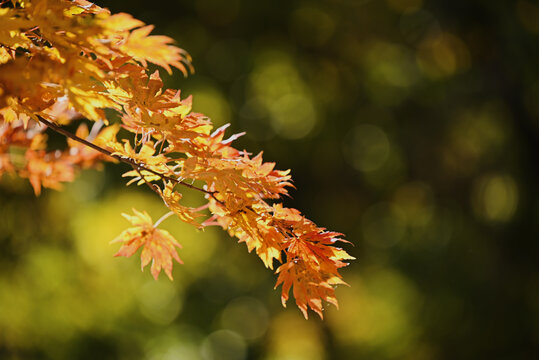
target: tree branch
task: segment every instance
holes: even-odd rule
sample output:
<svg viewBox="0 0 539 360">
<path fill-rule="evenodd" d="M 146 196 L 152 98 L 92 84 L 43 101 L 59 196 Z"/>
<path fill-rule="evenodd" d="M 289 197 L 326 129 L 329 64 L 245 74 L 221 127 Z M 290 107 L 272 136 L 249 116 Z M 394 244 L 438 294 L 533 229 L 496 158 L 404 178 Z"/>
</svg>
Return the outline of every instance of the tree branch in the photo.
<svg viewBox="0 0 539 360">
<path fill-rule="evenodd" d="M 115 154 L 93 143 L 79 137 L 54 123 L 49 121 L 38 115 L 38 120 L 52 130 L 83 144 L 99 152 L 131 166 L 138 171 L 142 170 L 147 171 L 161 178 L 197 191 L 202 192 L 211 196 L 217 201 L 221 203 L 214 195 L 216 193 L 198 187 L 172 177 L 162 174 L 144 166 L 144 165 L 136 162 L 132 159 L 123 157 Z"/>
</svg>

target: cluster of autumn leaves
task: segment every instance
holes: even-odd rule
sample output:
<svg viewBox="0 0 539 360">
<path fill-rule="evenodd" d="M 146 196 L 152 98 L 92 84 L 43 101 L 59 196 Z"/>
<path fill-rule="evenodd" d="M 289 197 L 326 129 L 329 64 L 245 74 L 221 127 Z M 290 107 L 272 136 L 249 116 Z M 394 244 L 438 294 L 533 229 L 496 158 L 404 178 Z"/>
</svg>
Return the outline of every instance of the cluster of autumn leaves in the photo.
<svg viewBox="0 0 539 360">
<path fill-rule="evenodd" d="M 179 91 L 164 88 L 158 72 L 148 75 L 147 64 L 153 63 L 171 72 L 174 67 L 187 74 L 191 61 L 184 51 L 174 46 L 168 37 L 150 35 L 152 28 L 124 13 L 111 15 L 109 11 L 84 0 L 14 0 L 3 3 L 0 12 L 0 174 L 9 173 L 28 178 L 37 195 L 42 187 L 60 188 L 62 182 L 71 181 L 79 169 L 98 166 L 104 161 L 123 161 L 132 167 L 123 175 L 139 185 L 147 185 L 161 197 L 164 203 L 178 218 L 199 228 L 217 224 L 246 244 L 249 251 L 255 251 L 269 269 L 279 262 L 277 286 L 282 284 L 282 301 L 285 306 L 291 287 L 298 306 L 307 318 L 308 307 L 322 316 L 323 301 L 337 305 L 334 289 L 335 285 L 344 283 L 338 271 L 353 257 L 334 245 L 342 234 L 326 231 L 301 215 L 297 210 L 283 207 L 277 200 L 292 186 L 289 172 L 276 170 L 273 163 L 263 162 L 261 154 L 254 156 L 231 146 L 231 142 L 241 134 L 225 139 L 225 127 L 214 130 L 210 119 L 201 114 L 191 112 L 191 97 L 181 99 Z M 131 256 L 142 246 L 141 261 L 143 267 L 151 263 L 151 273 L 155 278 L 163 270 L 172 279 L 173 259 L 181 263 L 176 249 L 181 245 L 167 232 L 158 228 L 147 213 L 134 210 L 134 215 L 124 215 L 132 225 L 115 240 L 122 244 L 116 256 Z M 81 117 L 94 121 L 90 130 L 83 124 L 69 137 L 66 150 L 48 151 L 46 129 L 61 131 Z M 188 187 L 201 191 L 207 200 L 207 205 L 196 209 L 183 205 L 181 190 Z M 105 118 L 105 109 L 111 109 L 122 117 L 118 124 L 110 124 Z M 131 132 L 131 140 L 117 140 L 120 129 Z M 204 184 L 201 188 L 192 184 Z"/>
</svg>

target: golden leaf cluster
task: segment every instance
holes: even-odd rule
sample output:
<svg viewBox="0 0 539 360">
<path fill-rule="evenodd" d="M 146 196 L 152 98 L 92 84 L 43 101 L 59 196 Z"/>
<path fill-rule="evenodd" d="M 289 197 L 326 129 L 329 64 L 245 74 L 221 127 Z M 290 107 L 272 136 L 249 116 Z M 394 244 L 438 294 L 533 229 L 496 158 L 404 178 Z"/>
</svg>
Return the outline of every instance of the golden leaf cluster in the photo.
<svg viewBox="0 0 539 360">
<path fill-rule="evenodd" d="M 172 38 L 150 34 L 153 28 L 125 13 L 116 14 L 84 0 L 14 0 L 2 3 L 0 10 L 0 174 L 9 173 L 28 178 L 37 195 L 43 187 L 59 189 L 62 183 L 73 180 L 78 169 L 98 166 L 104 161 L 122 161 L 132 166 L 124 175 L 139 185 L 147 185 L 161 197 L 165 206 L 180 219 L 199 228 L 215 225 L 222 227 L 260 257 L 266 267 L 271 269 L 279 262 L 277 286 L 282 284 L 282 303 L 286 305 L 291 287 L 297 304 L 306 318 L 308 307 L 322 316 L 323 302 L 337 305 L 334 288 L 343 282 L 339 271 L 352 257 L 335 245 L 342 234 L 327 231 L 301 215 L 299 211 L 283 207 L 278 201 L 292 185 L 289 171 L 275 170 L 275 163 L 263 162 L 262 153 L 253 156 L 230 145 L 240 134 L 225 138 L 226 126 L 215 130 L 209 118 L 191 111 L 191 97 L 181 98 L 180 91 L 164 88 L 158 70 L 149 75 L 148 63 L 158 65 L 171 74 L 173 67 L 185 74 L 192 70 L 188 53 L 173 45 Z M 181 246 L 168 232 L 158 229 L 148 214 L 135 210 L 135 215 L 124 215 L 132 225 L 115 240 L 122 244 L 116 256 L 131 256 L 142 246 L 142 268 L 151 262 L 151 273 L 156 279 L 162 268 L 171 279 L 173 259 L 180 262 L 176 249 Z M 181 204 L 183 188 L 193 188 L 204 194 L 207 204 L 197 209 Z M 69 137 L 66 150 L 47 151 L 46 127 Z M 121 127 L 132 134 L 131 140 L 118 140 L 120 125 L 107 122 L 104 110 L 113 110 L 121 116 Z M 92 121 L 91 129 L 82 123 L 73 135 L 64 129 L 82 118 Z"/>
</svg>

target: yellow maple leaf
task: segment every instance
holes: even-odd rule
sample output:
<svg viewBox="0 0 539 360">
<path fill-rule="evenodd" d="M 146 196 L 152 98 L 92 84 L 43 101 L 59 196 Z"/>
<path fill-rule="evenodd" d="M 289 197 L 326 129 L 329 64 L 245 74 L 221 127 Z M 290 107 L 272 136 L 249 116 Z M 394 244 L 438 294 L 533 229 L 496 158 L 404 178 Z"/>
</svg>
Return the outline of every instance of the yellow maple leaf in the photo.
<svg viewBox="0 0 539 360">
<path fill-rule="evenodd" d="M 197 210 L 190 207 L 184 206 L 179 203 L 182 198 L 182 194 L 174 190 L 174 184 L 168 182 L 162 191 L 159 187 L 158 191 L 166 205 L 169 209 L 173 212 L 183 221 L 190 224 L 195 226 L 200 229 L 202 228 L 202 225 L 194 220 L 198 217 L 203 215 L 195 211 Z"/>
<path fill-rule="evenodd" d="M 130 14 L 124 13 L 118 13 L 113 15 L 112 15 L 104 20 L 103 23 L 104 27 L 112 31 L 116 31 L 117 32 L 131 30 L 137 27 L 143 26 L 144 24 L 143 22 L 137 19 L 133 18 Z"/>
<path fill-rule="evenodd" d="M 174 41 L 170 37 L 159 35 L 149 35 L 155 26 L 147 25 L 136 29 L 131 32 L 125 42 L 121 44 L 120 49 L 122 51 L 147 67 L 147 62 L 153 63 L 166 69 L 169 74 L 172 74 L 171 66 L 175 67 L 181 71 L 185 76 L 187 73 L 186 63 L 192 72 L 190 64 L 191 59 L 187 53 L 177 47 L 169 45 Z"/>
<path fill-rule="evenodd" d="M 150 216 L 147 212 L 140 212 L 133 209 L 135 215 L 121 214 L 134 226 L 125 230 L 116 238 L 110 243 L 115 243 L 119 242 L 123 244 L 114 256 L 122 256 L 129 257 L 133 255 L 140 247 L 144 246 L 141 255 L 141 270 L 151 262 L 151 273 L 156 280 L 162 269 L 172 281 L 173 258 L 179 263 L 184 264 L 177 254 L 176 247 L 181 249 L 181 246 L 169 232 L 155 227 Z"/>
</svg>

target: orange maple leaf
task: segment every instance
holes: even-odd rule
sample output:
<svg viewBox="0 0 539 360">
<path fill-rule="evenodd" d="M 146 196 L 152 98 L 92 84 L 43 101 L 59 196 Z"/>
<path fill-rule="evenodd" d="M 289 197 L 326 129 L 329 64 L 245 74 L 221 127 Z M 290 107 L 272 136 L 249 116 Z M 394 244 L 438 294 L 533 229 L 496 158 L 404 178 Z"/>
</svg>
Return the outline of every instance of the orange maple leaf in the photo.
<svg viewBox="0 0 539 360">
<path fill-rule="evenodd" d="M 36 151 L 30 149 L 26 153 L 25 157 L 27 162 L 25 168 L 21 171 L 20 175 L 28 178 L 33 188 L 36 195 L 40 195 L 42 186 L 47 188 L 60 189 L 62 188 L 62 182 L 71 182 L 74 178 L 74 170 L 72 165 L 65 161 L 60 152 L 46 153 L 44 150 Z"/>
<path fill-rule="evenodd" d="M 179 263 L 183 264 L 176 251 L 176 247 L 181 248 L 181 246 L 170 233 L 164 230 L 156 228 L 147 212 L 140 212 L 133 209 L 135 215 L 121 214 L 134 226 L 123 231 L 118 237 L 111 241 L 111 243 L 119 242 L 123 243 L 119 250 L 114 256 L 120 256 L 131 257 L 142 245 L 144 247 L 141 253 L 141 270 L 152 261 L 151 268 L 151 273 L 156 280 L 162 268 L 167 275 L 172 280 L 173 259 Z"/>
</svg>

